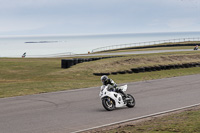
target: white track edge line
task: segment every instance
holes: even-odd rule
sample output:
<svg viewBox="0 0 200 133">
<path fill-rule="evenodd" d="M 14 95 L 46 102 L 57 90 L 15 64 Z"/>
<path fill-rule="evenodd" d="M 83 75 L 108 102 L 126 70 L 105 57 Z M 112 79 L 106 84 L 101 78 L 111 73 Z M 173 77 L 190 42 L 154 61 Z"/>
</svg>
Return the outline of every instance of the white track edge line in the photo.
<svg viewBox="0 0 200 133">
<path fill-rule="evenodd" d="M 100 128 L 105 127 L 111 126 L 124 123 L 128 122 L 142 119 L 158 115 L 166 114 L 167 113 L 174 112 L 176 111 L 185 109 L 193 107 L 198 106 L 200 105 L 200 103 L 196 103 L 198 104 L 195 104 L 179 108 L 174 109 L 161 112 L 151 114 L 139 117 L 129 119 L 116 122 L 108 124 L 103 125 L 90 128 L 76 131 L 74 132 L 70 132 L 73 133 L 79 133 L 88 131 Z"/>
</svg>

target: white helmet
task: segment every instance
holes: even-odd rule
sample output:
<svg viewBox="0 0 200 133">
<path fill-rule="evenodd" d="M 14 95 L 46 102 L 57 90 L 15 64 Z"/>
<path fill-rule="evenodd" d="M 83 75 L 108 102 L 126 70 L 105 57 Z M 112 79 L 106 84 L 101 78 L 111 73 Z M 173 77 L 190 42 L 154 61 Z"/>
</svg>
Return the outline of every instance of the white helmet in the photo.
<svg viewBox="0 0 200 133">
<path fill-rule="evenodd" d="M 101 77 L 101 81 L 104 82 L 109 78 L 105 75 L 104 75 L 102 76 Z"/>
</svg>

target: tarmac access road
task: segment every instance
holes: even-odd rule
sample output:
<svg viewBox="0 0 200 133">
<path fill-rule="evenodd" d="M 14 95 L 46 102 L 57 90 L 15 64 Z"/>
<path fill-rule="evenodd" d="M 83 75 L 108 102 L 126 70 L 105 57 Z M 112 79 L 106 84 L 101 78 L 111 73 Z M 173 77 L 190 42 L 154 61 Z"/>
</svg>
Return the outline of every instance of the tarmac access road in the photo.
<svg viewBox="0 0 200 133">
<path fill-rule="evenodd" d="M 139 54 L 145 54 L 160 53 L 172 52 L 176 52 L 191 51 L 195 51 L 192 49 L 176 49 L 174 50 L 159 50 L 143 51 L 138 51 L 122 52 L 116 52 L 110 53 L 111 52 L 106 53 L 108 52 L 101 53 L 87 54 L 82 54 L 68 55 L 58 56 L 61 57 L 77 57 L 92 56 L 111 56 L 120 55 L 124 55 Z"/>
<path fill-rule="evenodd" d="M 127 93 L 131 94 L 135 97 L 136 101 L 136 106 L 133 108 L 121 108 L 110 112 L 105 110 L 102 105 L 98 95 L 101 87 L 86 88 L 68 91 L 63 91 L 33 95 L 22 96 L 7 98 L 0 98 L 0 132 L 3 133 L 64 133 L 75 132 L 86 129 L 107 124 L 123 121 L 128 119 L 140 117 L 156 113 L 174 109 L 192 105 L 200 103 L 200 74 L 194 75 L 177 77 L 137 82 L 128 83 L 128 89 Z"/>
</svg>

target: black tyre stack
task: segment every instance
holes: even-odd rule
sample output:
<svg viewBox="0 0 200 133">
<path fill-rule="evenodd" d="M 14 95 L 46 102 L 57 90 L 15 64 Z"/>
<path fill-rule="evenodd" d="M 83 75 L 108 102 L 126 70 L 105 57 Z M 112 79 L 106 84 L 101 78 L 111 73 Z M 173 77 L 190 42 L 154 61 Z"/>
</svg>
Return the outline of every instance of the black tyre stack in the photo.
<svg viewBox="0 0 200 133">
<path fill-rule="evenodd" d="M 61 68 L 70 68 L 70 67 L 79 63 L 87 62 L 100 60 L 103 59 L 113 58 L 120 57 L 124 57 L 122 56 L 111 56 L 109 57 L 103 57 L 89 58 L 81 58 L 67 59 L 61 59 Z"/>
<path fill-rule="evenodd" d="M 177 64 L 161 65 L 153 66 L 143 67 L 133 68 L 129 70 L 122 71 L 118 71 L 114 72 L 114 71 L 110 73 L 92 73 L 97 76 L 108 75 L 126 74 L 138 73 L 149 72 L 156 71 L 167 70 L 174 69 L 187 68 L 196 67 L 200 67 L 200 62 L 194 62 L 190 63 Z"/>
<path fill-rule="evenodd" d="M 71 59 L 62 59 L 61 63 L 62 61 L 61 66 L 61 68 L 68 68 L 72 66 L 73 64 L 74 66 L 74 61 Z"/>
</svg>

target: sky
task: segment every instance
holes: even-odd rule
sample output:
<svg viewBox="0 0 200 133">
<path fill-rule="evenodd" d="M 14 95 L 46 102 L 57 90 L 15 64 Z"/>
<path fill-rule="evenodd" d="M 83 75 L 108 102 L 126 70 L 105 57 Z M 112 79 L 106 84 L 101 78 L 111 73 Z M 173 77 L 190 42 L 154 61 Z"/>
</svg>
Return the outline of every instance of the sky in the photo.
<svg viewBox="0 0 200 133">
<path fill-rule="evenodd" d="M 0 36 L 13 35 L 76 35 L 107 34 L 130 33 L 141 33 L 164 32 L 177 32 L 196 31 L 200 31 L 200 0 L 0 0 Z"/>
</svg>

